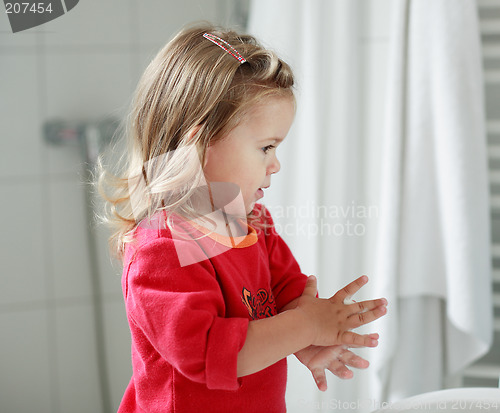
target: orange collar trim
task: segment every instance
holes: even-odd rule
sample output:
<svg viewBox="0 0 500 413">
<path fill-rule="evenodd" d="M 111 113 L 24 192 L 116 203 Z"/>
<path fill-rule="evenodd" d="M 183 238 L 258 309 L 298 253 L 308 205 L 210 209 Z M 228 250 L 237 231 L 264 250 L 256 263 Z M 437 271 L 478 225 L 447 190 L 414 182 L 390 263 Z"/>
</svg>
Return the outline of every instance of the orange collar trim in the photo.
<svg viewBox="0 0 500 413">
<path fill-rule="evenodd" d="M 256 231 L 253 227 L 249 225 L 244 221 L 240 219 L 239 221 L 242 225 L 247 227 L 249 231 L 247 235 L 243 236 L 235 237 L 230 237 L 219 234 L 208 229 L 200 225 L 193 221 L 188 221 L 188 223 L 204 234 L 218 243 L 230 248 L 245 248 L 254 245 L 258 240 L 258 236 Z"/>
</svg>

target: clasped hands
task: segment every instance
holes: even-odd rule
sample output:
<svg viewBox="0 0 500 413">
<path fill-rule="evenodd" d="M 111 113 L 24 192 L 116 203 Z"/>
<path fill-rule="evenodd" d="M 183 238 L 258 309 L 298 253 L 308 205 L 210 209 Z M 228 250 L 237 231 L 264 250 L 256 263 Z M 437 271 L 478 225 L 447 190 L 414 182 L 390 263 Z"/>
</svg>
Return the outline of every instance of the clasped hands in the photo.
<svg viewBox="0 0 500 413">
<path fill-rule="evenodd" d="M 317 331 L 313 344 L 295 353 L 298 360 L 310 370 L 319 390 L 323 391 L 327 390 L 326 370 L 330 371 L 339 378 L 348 379 L 353 378 L 353 373 L 347 366 L 362 369 L 369 367 L 369 362 L 349 350 L 349 348 L 362 347 L 377 347 L 379 335 L 375 334 L 360 335 L 353 332 L 351 330 L 371 322 L 386 314 L 387 300 L 382 299 L 371 300 L 349 304 L 344 303 L 364 285 L 368 282 L 368 277 L 363 275 L 340 290 L 330 298 L 323 300 L 325 305 L 335 306 L 336 318 L 336 331 L 332 331 L 334 337 L 325 335 L 323 331 Z M 294 304 L 298 307 L 303 307 L 305 311 L 310 311 L 314 307 L 317 311 L 318 305 L 308 307 L 308 301 L 317 300 L 317 282 L 315 277 L 311 276 L 308 280 L 302 296 L 298 298 Z M 314 315 L 320 318 L 327 313 Z"/>
</svg>

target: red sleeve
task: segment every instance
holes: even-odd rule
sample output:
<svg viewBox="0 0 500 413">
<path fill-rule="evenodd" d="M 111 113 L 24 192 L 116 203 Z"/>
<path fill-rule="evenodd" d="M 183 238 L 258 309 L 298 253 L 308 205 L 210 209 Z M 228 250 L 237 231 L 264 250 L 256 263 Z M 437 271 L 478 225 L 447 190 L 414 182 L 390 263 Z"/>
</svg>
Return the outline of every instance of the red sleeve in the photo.
<svg viewBox="0 0 500 413">
<path fill-rule="evenodd" d="M 302 273 L 298 264 L 291 251 L 285 242 L 276 231 L 269 211 L 262 205 L 263 211 L 263 219 L 270 228 L 264 229 L 266 236 L 266 245 L 268 250 L 271 275 L 271 285 L 275 299 L 278 312 L 288 303 L 302 295 L 308 276 Z"/>
<path fill-rule="evenodd" d="M 209 260 L 183 267 L 179 266 L 173 242 L 170 238 L 160 238 L 141 247 L 136 253 L 132 263 L 129 267 L 126 282 L 126 304 L 128 314 L 157 352 L 176 369 L 191 380 L 205 383 L 209 389 L 235 390 L 240 387 L 237 377 L 237 356 L 245 341 L 249 319 L 242 318 L 224 318 L 225 310 L 224 298 Z"/>
</svg>

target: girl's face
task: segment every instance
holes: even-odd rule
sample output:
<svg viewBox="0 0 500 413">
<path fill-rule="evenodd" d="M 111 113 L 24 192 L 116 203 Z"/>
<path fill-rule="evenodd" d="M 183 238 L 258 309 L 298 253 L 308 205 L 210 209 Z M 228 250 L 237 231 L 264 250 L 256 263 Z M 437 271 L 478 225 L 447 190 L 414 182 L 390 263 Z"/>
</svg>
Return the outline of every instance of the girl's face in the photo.
<svg viewBox="0 0 500 413">
<path fill-rule="evenodd" d="M 271 97 L 253 107 L 238 125 L 224 138 L 207 148 L 204 170 L 207 182 L 227 182 L 235 184 L 240 188 L 247 214 L 252 211 L 256 202 L 263 197 L 263 189 L 269 187 L 271 183 L 271 175 L 280 171 L 280 164 L 276 155 L 276 148 L 285 138 L 291 126 L 295 112 L 293 99 L 283 97 Z"/>
</svg>

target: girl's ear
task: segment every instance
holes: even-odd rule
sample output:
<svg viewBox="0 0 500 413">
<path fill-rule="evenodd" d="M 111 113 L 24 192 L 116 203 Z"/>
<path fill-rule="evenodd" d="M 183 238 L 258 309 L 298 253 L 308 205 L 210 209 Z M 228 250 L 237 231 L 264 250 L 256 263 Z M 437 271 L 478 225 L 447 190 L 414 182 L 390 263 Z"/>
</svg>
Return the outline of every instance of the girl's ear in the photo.
<svg viewBox="0 0 500 413">
<path fill-rule="evenodd" d="M 195 136 L 199 131 L 202 125 L 198 125 L 194 127 L 187 133 L 187 142 L 188 144 L 193 142 Z M 199 140 L 198 143 L 198 150 L 200 157 L 204 158 L 203 163 L 203 165 L 201 165 L 202 169 L 204 168 L 207 162 L 207 158 L 208 152 L 209 147 L 207 147 L 204 154 L 202 155 L 202 151 Z"/>
<path fill-rule="evenodd" d="M 208 145 L 205 151 L 204 162 L 202 166 L 204 169 L 208 162 L 208 161 L 211 156 L 212 146 Z"/>
<path fill-rule="evenodd" d="M 201 125 L 198 125 L 194 127 L 188 132 L 188 142 L 191 142 L 194 137 L 200 129 L 201 127 Z"/>
</svg>

